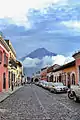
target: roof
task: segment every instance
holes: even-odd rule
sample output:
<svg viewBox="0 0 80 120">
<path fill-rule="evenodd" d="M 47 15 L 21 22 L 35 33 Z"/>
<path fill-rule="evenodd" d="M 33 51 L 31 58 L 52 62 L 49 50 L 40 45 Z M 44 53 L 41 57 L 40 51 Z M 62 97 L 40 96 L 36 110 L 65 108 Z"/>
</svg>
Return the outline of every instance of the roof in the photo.
<svg viewBox="0 0 80 120">
<path fill-rule="evenodd" d="M 20 61 L 16 60 L 17 66 L 18 64 L 21 68 L 22 67 L 22 63 Z"/>
<path fill-rule="evenodd" d="M 54 70 L 52 71 L 55 72 L 59 70 L 62 70 L 66 68 L 68 68 L 74 66 L 75 66 L 75 60 L 73 61 L 68 63 L 61 66 Z"/>
<path fill-rule="evenodd" d="M 45 70 L 46 69 L 48 68 L 46 67 L 44 68 L 42 68 L 41 71 Z"/>
<path fill-rule="evenodd" d="M 4 45 L 4 46 L 9 53 L 10 49 L 9 47 L 3 38 L 0 36 L 0 43 L 1 41 L 2 45 Z"/>
<path fill-rule="evenodd" d="M 75 52 L 72 56 L 73 57 L 74 57 L 79 54 L 80 54 L 80 51 Z"/>
<path fill-rule="evenodd" d="M 16 57 L 16 53 L 14 49 L 10 40 L 6 39 L 5 40 L 6 42 L 9 47 Z M 11 44 L 11 45 L 10 46 L 10 44 Z"/>
</svg>

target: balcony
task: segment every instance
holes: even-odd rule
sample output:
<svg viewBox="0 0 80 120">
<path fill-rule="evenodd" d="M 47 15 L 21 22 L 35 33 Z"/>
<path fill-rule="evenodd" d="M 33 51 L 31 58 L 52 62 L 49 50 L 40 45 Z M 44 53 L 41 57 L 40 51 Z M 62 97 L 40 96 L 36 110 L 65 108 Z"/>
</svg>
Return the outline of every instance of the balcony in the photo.
<svg viewBox="0 0 80 120">
<path fill-rule="evenodd" d="M 9 63 L 10 67 L 14 69 L 17 68 L 17 65 L 15 60 L 11 58 L 10 57 Z"/>
</svg>

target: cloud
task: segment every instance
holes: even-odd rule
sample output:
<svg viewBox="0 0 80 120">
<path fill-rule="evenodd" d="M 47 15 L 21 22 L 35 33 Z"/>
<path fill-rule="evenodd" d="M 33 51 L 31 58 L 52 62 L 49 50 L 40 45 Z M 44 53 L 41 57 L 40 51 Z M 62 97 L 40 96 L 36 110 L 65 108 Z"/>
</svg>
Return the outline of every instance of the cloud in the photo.
<svg viewBox="0 0 80 120">
<path fill-rule="evenodd" d="M 27 58 L 23 61 L 23 65 L 27 67 L 36 67 L 38 63 L 39 65 L 40 61 L 40 60 L 36 58 L 34 59 L 27 57 L 29 58 Z"/>
<path fill-rule="evenodd" d="M 71 28 L 75 30 L 80 31 L 80 21 L 68 21 L 66 22 L 62 22 L 62 24 L 63 24 L 69 28 Z"/>
<path fill-rule="evenodd" d="M 79 48 L 79 47 L 80 39 L 79 41 L 80 35 L 80 27 L 79 23 L 80 19 L 80 4 L 72 4 L 76 2 L 74 1 L 76 0 L 33 0 L 34 1 L 32 4 L 32 0 L 20 0 L 15 1 L 6 0 L 8 1 L 1 0 L 0 3 L 1 3 L 0 12 L 0 29 L 3 33 L 6 38 L 10 38 L 11 41 L 15 48 L 17 52 L 17 56 L 20 57 L 21 57 L 30 52 L 40 47 L 40 46 L 48 49 L 49 50 L 59 54 L 66 54 Z M 79 3 L 79 0 L 77 0 L 78 2 Z M 68 49 L 65 48 L 69 47 L 68 48 Z M 74 30 L 73 28 L 74 26 Z"/>
<path fill-rule="evenodd" d="M 28 25 L 30 25 L 28 20 L 26 16 L 28 12 L 29 9 L 31 8 L 40 9 L 46 6 L 48 6 L 48 5 L 53 3 L 54 4 L 62 3 L 68 1 L 66 0 L 32 0 L 34 1 L 30 0 L 16 0 L 18 1 L 14 0 L 10 0 L 4 1 L 6 0 L 0 0 L 1 7 L 0 8 L 0 18 L 6 18 L 4 17 L 12 18 L 12 20 L 16 23 L 14 24 L 21 25 L 19 24 L 26 26 L 27 24 L 26 23 L 27 21 Z"/>
<path fill-rule="evenodd" d="M 40 68 L 53 65 L 54 64 L 62 65 L 72 61 L 75 59 L 72 57 L 66 57 L 62 55 L 58 55 L 56 56 L 51 56 L 53 57 L 47 56 L 46 56 L 41 59 L 35 58 L 36 59 L 29 58 L 29 57 L 24 60 L 23 63 L 24 66 L 30 68 L 35 67 Z"/>
</svg>

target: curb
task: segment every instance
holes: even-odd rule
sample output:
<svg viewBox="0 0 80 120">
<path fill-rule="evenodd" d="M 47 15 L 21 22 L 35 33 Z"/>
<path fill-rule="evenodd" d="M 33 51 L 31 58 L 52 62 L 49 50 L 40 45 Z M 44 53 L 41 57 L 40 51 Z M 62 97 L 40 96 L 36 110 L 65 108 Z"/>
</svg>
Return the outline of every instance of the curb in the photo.
<svg viewBox="0 0 80 120">
<path fill-rule="evenodd" d="M 8 95 L 0 101 L 0 103 L 1 103 L 13 94 L 15 93 L 23 87 L 21 87 L 19 88 L 13 92 L 12 93 L 8 93 L 10 94 Z"/>
</svg>

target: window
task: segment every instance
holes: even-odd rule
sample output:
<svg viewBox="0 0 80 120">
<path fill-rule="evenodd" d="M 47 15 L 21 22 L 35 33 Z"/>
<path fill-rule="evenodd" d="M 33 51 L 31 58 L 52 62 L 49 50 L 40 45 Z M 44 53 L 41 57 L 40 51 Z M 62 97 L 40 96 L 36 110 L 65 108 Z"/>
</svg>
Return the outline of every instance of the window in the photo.
<svg viewBox="0 0 80 120">
<path fill-rule="evenodd" d="M 4 64 L 6 64 L 6 53 L 4 53 Z"/>
<path fill-rule="evenodd" d="M 8 57 L 6 55 L 6 64 L 8 67 Z"/>
<path fill-rule="evenodd" d="M 0 64 L 2 61 L 2 51 L 0 51 Z"/>
<path fill-rule="evenodd" d="M 8 63 L 8 56 L 7 58 L 6 53 L 4 53 L 4 65 L 6 65 L 7 67 Z"/>
<path fill-rule="evenodd" d="M 10 54 L 10 59 L 11 57 L 11 52 Z"/>
<path fill-rule="evenodd" d="M 17 73 L 18 75 L 18 71 L 17 69 Z"/>
</svg>

